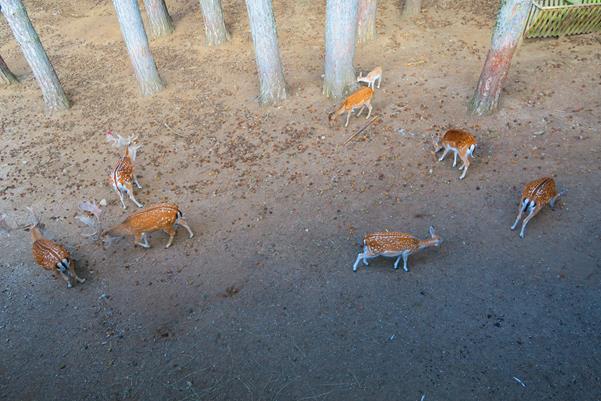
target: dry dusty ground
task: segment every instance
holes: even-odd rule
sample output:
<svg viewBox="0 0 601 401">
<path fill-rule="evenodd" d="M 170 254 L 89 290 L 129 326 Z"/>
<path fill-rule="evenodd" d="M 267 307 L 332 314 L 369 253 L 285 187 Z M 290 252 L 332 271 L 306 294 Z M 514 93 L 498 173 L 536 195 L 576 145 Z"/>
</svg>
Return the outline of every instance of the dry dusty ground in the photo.
<svg viewBox="0 0 601 401">
<path fill-rule="evenodd" d="M 275 7 L 284 64 L 292 96 L 279 107 L 260 108 L 255 102 L 257 79 L 243 1 L 227 0 L 223 5 L 234 40 L 219 49 L 203 48 L 202 24 L 196 0 L 168 1 L 178 28 L 172 37 L 151 42 L 167 90 L 149 99 L 140 99 L 110 3 L 98 1 L 30 1 L 26 4 L 74 107 L 64 114 L 45 117 L 39 91 L 6 26 L 0 24 L 0 52 L 24 83 L 11 89 L 1 88 L 0 208 L 19 224 L 27 220 L 26 205 L 35 208 L 46 222 L 48 236 L 69 246 L 88 282 L 72 289 L 33 264 L 28 234 L 18 230 L 2 237 L 0 275 L 0 396 L 8 400 L 417 400 L 426 393 L 426 400 L 601 400 L 601 175 L 601 35 L 525 42 L 514 62 L 499 113 L 482 119 L 468 116 L 465 109 L 486 54 L 493 22 L 490 9 L 430 8 L 412 23 L 399 18 L 396 1 L 381 1 L 377 41 L 357 49 L 356 63 L 363 71 L 382 64 L 385 78 L 373 104 L 382 122 L 348 145 L 342 144 L 365 120 L 353 120 L 348 129 L 327 127 L 326 114 L 334 105 L 320 94 L 323 53 L 323 2 L 275 0 Z M 137 161 L 143 187 L 137 198 L 147 204 L 165 200 L 178 201 L 197 235 L 190 241 L 181 229 L 171 250 L 163 250 L 164 234 L 153 234 L 151 250 L 134 249 L 127 239 L 106 250 L 80 235 L 85 230 L 74 220 L 81 199 L 109 200 L 102 224 L 109 225 L 125 217 L 106 179 L 119 154 L 104 142 L 105 130 L 139 134 L 143 146 Z M 433 223 L 445 240 L 443 247 L 410 258 L 411 272 L 393 271 L 390 260 L 379 260 L 353 274 L 352 267 L 362 233 L 375 230 L 404 230 L 423 236 Z M 525 241 L 510 230 L 522 186 L 529 180 L 551 173 L 568 193 L 556 211 L 546 210 L 530 224 Z M 463 182 L 448 162 L 436 163 L 430 151 L 430 134 L 451 126 L 472 129 L 480 140 L 479 154 Z"/>
</svg>

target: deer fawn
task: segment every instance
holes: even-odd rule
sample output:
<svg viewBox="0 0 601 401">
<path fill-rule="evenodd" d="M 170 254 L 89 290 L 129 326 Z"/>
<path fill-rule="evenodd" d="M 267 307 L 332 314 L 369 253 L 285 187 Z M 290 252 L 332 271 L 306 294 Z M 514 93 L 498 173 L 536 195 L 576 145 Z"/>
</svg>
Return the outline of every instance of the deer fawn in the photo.
<svg viewBox="0 0 601 401">
<path fill-rule="evenodd" d="M 409 256 L 418 251 L 425 248 L 434 246 L 438 247 L 443 241 L 441 237 L 436 234 L 434 227 L 430 226 L 429 231 L 431 239 L 421 240 L 409 234 L 397 232 L 381 232 L 368 234 L 364 237 L 363 246 L 363 253 L 359 253 L 353 267 L 353 271 L 357 271 L 358 265 L 362 259 L 364 265 L 368 265 L 367 260 L 373 258 L 380 256 L 397 258 L 394 264 L 394 268 L 398 270 L 398 265 L 402 256 L 404 263 L 403 269 L 408 272 L 407 261 Z"/>
<path fill-rule="evenodd" d="M 375 89 L 375 84 L 377 80 L 377 88 L 379 89 L 380 87 L 382 75 L 382 69 L 379 65 L 378 67 L 376 67 L 364 77 L 363 77 L 361 72 L 358 78 L 357 76 L 357 82 L 363 82 L 367 83 L 369 88 Z"/>
<path fill-rule="evenodd" d="M 34 214 L 35 221 L 32 225 L 28 226 L 31 232 L 31 237 L 33 242 L 32 249 L 33 257 L 37 264 L 46 270 L 54 271 L 58 271 L 67 284 L 68 289 L 74 286 L 74 280 L 80 283 L 84 283 L 85 279 L 78 277 L 75 270 L 76 266 L 75 260 L 71 259 L 68 251 L 63 246 L 45 238 L 44 237 L 39 227 L 39 222 Z"/>
<path fill-rule="evenodd" d="M 139 245 L 145 248 L 150 248 L 146 234 L 154 231 L 163 230 L 169 235 L 169 239 L 166 248 L 170 247 L 176 234 L 176 225 L 184 227 L 188 232 L 191 239 L 194 234 L 182 216 L 184 216 L 177 205 L 169 203 L 161 203 L 149 207 L 141 211 L 135 212 L 128 217 L 121 223 L 102 233 L 101 238 L 108 243 L 113 237 L 134 236 L 134 245 Z"/>
<path fill-rule="evenodd" d="M 124 193 L 126 193 L 129 197 L 140 209 L 144 206 L 135 199 L 133 192 L 133 183 L 140 189 L 142 188 L 137 179 L 134 173 L 134 166 L 133 161 L 129 154 L 129 145 L 125 147 L 125 154 L 118 162 L 113 171 L 111 177 L 111 182 L 115 191 L 118 193 L 124 210 L 126 207 L 124 200 Z"/>
<path fill-rule="evenodd" d="M 518 215 L 514 223 L 511 228 L 513 230 L 516 228 L 524 212 L 528 211 L 528 214 L 523 221 L 519 237 L 524 238 L 526 226 L 531 219 L 543 209 L 545 205 L 549 204 L 552 209 L 553 209 L 558 198 L 566 192 L 557 193 L 556 186 L 554 179 L 549 177 L 543 177 L 528 183 L 523 190 Z"/>
<path fill-rule="evenodd" d="M 346 98 L 337 110 L 329 115 L 330 124 L 340 115 L 348 112 L 345 125 L 346 128 L 349 123 L 350 117 L 353 111 L 358 108 L 361 107 L 357 115 L 358 117 L 366 106 L 368 110 L 367 120 L 370 117 L 372 110 L 371 102 L 374 92 L 373 88 L 366 87 L 362 87 Z"/>
<path fill-rule="evenodd" d="M 476 138 L 467 131 L 451 129 L 444 134 L 441 140 L 433 140 L 435 148 L 434 153 L 436 153 L 443 149 L 445 150 L 439 160 L 442 161 L 451 150 L 454 154 L 453 168 L 456 166 L 458 154 L 463 164 L 458 170 L 464 170 L 459 179 L 464 179 L 470 164 L 469 156 L 474 157 L 473 153 L 477 145 Z"/>
</svg>

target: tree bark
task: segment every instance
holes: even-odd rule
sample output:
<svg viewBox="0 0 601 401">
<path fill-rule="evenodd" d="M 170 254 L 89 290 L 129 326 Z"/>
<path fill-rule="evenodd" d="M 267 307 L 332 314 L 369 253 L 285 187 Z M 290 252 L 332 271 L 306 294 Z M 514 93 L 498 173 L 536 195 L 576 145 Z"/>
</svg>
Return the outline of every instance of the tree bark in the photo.
<svg viewBox="0 0 601 401">
<path fill-rule="evenodd" d="M 279 50 L 275 19 L 273 13 L 271 0 L 246 0 L 249 22 L 255 50 L 256 61 L 260 84 L 260 91 L 259 100 L 261 104 L 266 104 L 275 102 L 286 99 L 287 93 L 285 80 Z"/>
<path fill-rule="evenodd" d="M 5 62 L 1 56 L 0 57 L 0 81 L 7 85 L 13 84 L 18 82 L 17 78 L 14 75 L 10 70 Z"/>
<path fill-rule="evenodd" d="M 18 42 L 42 92 L 46 108 L 50 111 L 54 111 L 63 110 L 69 108 L 69 102 L 65 94 L 57 75 L 49 60 L 38 35 L 33 26 L 28 16 L 26 9 L 20 0 L 0 0 L 0 6 L 17 42 Z"/>
<path fill-rule="evenodd" d="M 205 41 L 208 46 L 217 46 L 229 40 L 230 36 L 226 28 L 221 4 L 221 0 L 200 0 L 200 4 L 205 26 Z"/>
<path fill-rule="evenodd" d="M 411 17 L 420 14 L 422 5 L 422 0 L 405 0 L 405 2 L 403 14 L 404 16 Z"/>
<path fill-rule="evenodd" d="M 323 88 L 323 93 L 327 96 L 338 100 L 356 88 L 356 79 L 353 64 L 357 26 L 358 8 L 358 0 L 327 0 L 326 7 L 325 57 L 325 74 Z"/>
<path fill-rule="evenodd" d="M 142 95 L 145 96 L 153 95 L 163 89 L 164 85 L 159 75 L 154 59 L 150 50 L 147 36 L 144 28 L 140 11 L 136 0 L 113 0 L 114 5 L 121 29 L 122 34 Z"/>
<path fill-rule="evenodd" d="M 363 43 L 374 39 L 376 35 L 376 20 L 377 0 L 359 0 L 359 4 L 357 28 L 357 43 Z"/>
<path fill-rule="evenodd" d="M 144 0 L 145 7 L 149 20 L 150 29 L 152 36 L 156 38 L 169 35 L 174 31 L 174 25 L 164 0 Z"/>
<path fill-rule="evenodd" d="M 477 87 L 468 107 L 473 114 L 480 115 L 490 114 L 497 109 L 502 87 L 509 71 L 513 55 L 519 44 L 526 23 L 532 0 L 501 0 L 501 5 L 496 24 L 493 31 L 491 48 L 488 53 Z"/>
</svg>

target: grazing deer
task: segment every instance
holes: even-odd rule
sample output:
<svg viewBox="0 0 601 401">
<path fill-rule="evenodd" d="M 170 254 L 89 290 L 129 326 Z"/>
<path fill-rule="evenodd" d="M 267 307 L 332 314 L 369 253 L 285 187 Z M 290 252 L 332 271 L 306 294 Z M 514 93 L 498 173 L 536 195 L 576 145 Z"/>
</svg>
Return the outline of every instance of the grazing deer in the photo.
<svg viewBox="0 0 601 401">
<path fill-rule="evenodd" d="M 457 156 L 459 156 L 464 165 L 459 167 L 459 170 L 464 170 L 459 179 L 464 179 L 470 164 L 469 156 L 474 157 L 473 153 L 477 145 L 476 138 L 467 131 L 451 129 L 444 134 L 441 140 L 434 139 L 433 141 L 435 148 L 434 153 L 436 153 L 443 149 L 445 150 L 439 160 L 442 161 L 451 150 L 454 154 L 453 168 L 455 167 L 457 162 Z"/>
<path fill-rule="evenodd" d="M 368 87 L 362 87 L 346 98 L 335 112 L 330 113 L 329 118 L 330 124 L 340 115 L 348 112 L 345 125 L 346 128 L 349 123 L 350 117 L 353 111 L 358 108 L 361 107 L 357 115 L 358 117 L 366 106 L 368 110 L 367 120 L 370 116 L 372 111 L 371 101 L 374 93 L 374 90 Z"/>
<path fill-rule="evenodd" d="M 45 238 L 40 229 L 40 223 L 34 213 L 34 223 L 28 226 L 31 232 L 31 237 L 33 242 L 32 249 L 33 257 L 37 264 L 46 270 L 58 272 L 67 284 L 68 289 L 73 287 L 74 281 L 84 283 L 85 279 L 78 277 L 75 270 L 76 266 L 75 260 L 71 259 L 68 251 L 63 246 Z"/>
<path fill-rule="evenodd" d="M 110 178 L 114 189 L 118 194 L 124 210 L 126 207 L 124 200 L 124 193 L 126 193 L 129 197 L 140 209 L 144 206 L 135 199 L 133 192 L 133 183 L 140 189 L 142 188 L 137 179 L 134 173 L 134 166 L 133 161 L 129 154 L 129 145 L 125 147 L 125 154 L 118 162 L 114 169 Z"/>
<path fill-rule="evenodd" d="M 353 267 L 353 271 L 357 271 L 358 265 L 362 259 L 364 265 L 368 265 L 367 260 L 373 258 L 380 256 L 397 258 L 394 264 L 394 268 L 398 270 L 398 265 L 402 256 L 404 263 L 403 270 L 408 272 L 407 260 L 410 255 L 422 249 L 434 246 L 438 247 L 443 242 L 442 238 L 435 233 L 435 229 L 431 226 L 429 229 L 431 239 L 421 240 L 409 234 L 397 232 L 381 232 L 368 234 L 364 237 L 363 246 L 363 253 L 359 253 Z"/>
<path fill-rule="evenodd" d="M 543 209 L 545 205 L 549 204 L 552 209 L 553 209 L 558 198 L 566 192 L 564 191 L 557 193 L 556 186 L 554 179 L 549 177 L 543 177 L 528 183 L 525 187 L 522 193 L 518 215 L 514 223 L 511 228 L 512 231 L 516 228 L 524 212 L 528 211 L 528 214 L 523 221 L 519 237 L 524 238 L 526 226 L 531 219 Z"/>
<path fill-rule="evenodd" d="M 162 230 L 169 235 L 169 239 L 166 248 L 171 246 L 176 233 L 176 225 L 184 227 L 188 232 L 191 239 L 194 234 L 182 216 L 184 216 L 177 205 L 169 203 L 161 203 L 146 208 L 146 209 L 133 213 L 121 223 L 102 233 L 101 237 L 104 242 L 110 242 L 114 237 L 134 236 L 134 245 L 139 245 L 145 248 L 150 248 L 146 234 L 152 232 Z"/>
<path fill-rule="evenodd" d="M 378 67 L 376 67 L 364 77 L 363 77 L 361 71 L 359 77 L 357 77 L 357 82 L 363 82 L 367 83 L 369 88 L 375 89 L 375 84 L 377 80 L 377 88 L 379 89 L 380 87 L 382 75 L 382 69 L 379 65 Z"/>
</svg>

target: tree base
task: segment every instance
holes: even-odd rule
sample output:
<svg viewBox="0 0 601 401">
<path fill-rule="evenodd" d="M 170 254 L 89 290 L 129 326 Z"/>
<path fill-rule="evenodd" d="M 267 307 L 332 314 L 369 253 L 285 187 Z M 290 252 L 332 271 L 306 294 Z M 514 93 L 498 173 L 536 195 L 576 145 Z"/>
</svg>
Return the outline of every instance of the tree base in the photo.
<svg viewBox="0 0 601 401">
<path fill-rule="evenodd" d="M 497 109 L 503 84 L 507 76 L 511 64 L 511 60 L 516 47 L 510 47 L 505 49 L 497 50 L 491 49 L 488 54 L 476 89 L 474 95 L 469 104 L 468 109 L 473 114 L 482 116 L 493 113 Z"/>
<path fill-rule="evenodd" d="M 258 100 L 261 105 L 268 105 L 280 102 L 286 100 L 287 96 L 287 90 L 285 86 L 284 87 L 272 88 L 268 91 L 263 92 L 259 95 Z"/>
<path fill-rule="evenodd" d="M 219 29 L 216 31 L 205 31 L 205 44 L 210 47 L 214 46 L 218 46 L 230 40 L 230 35 L 225 26 L 223 29 Z"/>
</svg>

